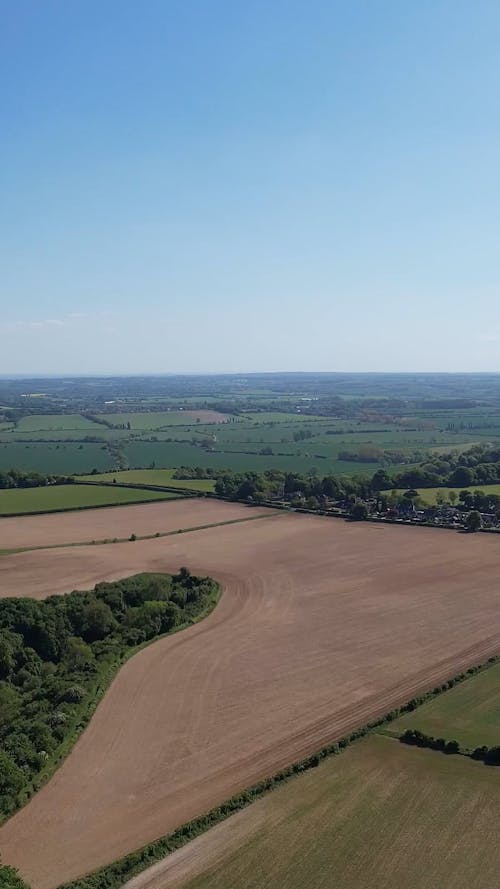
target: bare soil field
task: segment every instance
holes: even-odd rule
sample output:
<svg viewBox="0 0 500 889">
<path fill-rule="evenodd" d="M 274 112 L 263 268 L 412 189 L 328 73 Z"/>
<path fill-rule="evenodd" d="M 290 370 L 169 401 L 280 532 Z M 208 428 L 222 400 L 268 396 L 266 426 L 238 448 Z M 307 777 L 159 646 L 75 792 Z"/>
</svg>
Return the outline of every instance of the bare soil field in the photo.
<svg viewBox="0 0 500 889">
<path fill-rule="evenodd" d="M 222 823 L 125 884 L 125 889 L 261 889 L 268 886 L 278 889 L 367 889 L 471 889 L 490 889 L 498 884 L 500 849 L 497 839 L 500 828 L 500 772 L 463 758 L 443 756 L 432 751 L 408 748 L 386 738 L 371 737 L 291 782 Z"/>
<path fill-rule="evenodd" d="M 215 423 L 225 423 L 229 421 L 230 415 L 213 410 L 205 409 L 201 409 L 199 410 L 185 410 L 184 412 L 189 420 L 198 420 L 202 423 L 208 424 Z"/>
<path fill-rule="evenodd" d="M 133 532 L 137 536 L 145 536 L 243 518 L 249 518 L 267 511 L 262 508 L 258 509 L 238 504 L 200 498 L 182 500 L 85 510 L 71 513 L 58 513 L 49 515 L 0 518 L 0 550 L 57 545 L 79 542 L 118 538 L 128 538 Z"/>
<path fill-rule="evenodd" d="M 320 517 L 283 514 L 152 541 L 36 551 L 0 557 L 1 588 L 17 595 L 43 595 L 91 586 L 97 580 L 121 577 L 145 570 L 170 571 L 187 564 L 195 574 L 209 574 L 221 582 L 225 591 L 219 605 L 205 621 L 142 650 L 122 668 L 73 751 L 49 783 L 24 808 L 0 828 L 0 853 L 6 862 L 17 866 L 35 889 L 49 889 L 103 865 L 188 821 L 245 787 L 316 750 L 340 736 L 469 665 L 500 651 L 500 548 L 495 537 L 416 528 L 348 523 Z"/>
</svg>

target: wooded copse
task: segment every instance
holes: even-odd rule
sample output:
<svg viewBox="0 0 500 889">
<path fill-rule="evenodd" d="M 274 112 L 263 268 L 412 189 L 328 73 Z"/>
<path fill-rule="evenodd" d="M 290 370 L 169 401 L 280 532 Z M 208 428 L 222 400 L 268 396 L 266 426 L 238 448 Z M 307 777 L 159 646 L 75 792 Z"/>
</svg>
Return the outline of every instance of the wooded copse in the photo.
<svg viewBox="0 0 500 889">
<path fill-rule="evenodd" d="M 0 816 L 8 816 L 24 801 L 25 795 L 38 786 L 37 778 L 49 761 L 57 759 L 58 748 L 81 727 L 98 692 L 122 661 L 135 647 L 196 619 L 216 602 L 218 585 L 209 578 L 196 578 L 184 567 L 175 575 L 145 574 L 110 583 L 98 583 L 94 590 L 51 597 L 42 601 L 26 598 L 0 599 Z"/>
<path fill-rule="evenodd" d="M 71 477 L 59 475 L 46 475 L 36 472 L 30 471 L 28 472 L 15 469 L 11 469 L 7 471 L 0 471 L 0 489 L 27 488 L 70 483 L 72 481 Z"/>
</svg>

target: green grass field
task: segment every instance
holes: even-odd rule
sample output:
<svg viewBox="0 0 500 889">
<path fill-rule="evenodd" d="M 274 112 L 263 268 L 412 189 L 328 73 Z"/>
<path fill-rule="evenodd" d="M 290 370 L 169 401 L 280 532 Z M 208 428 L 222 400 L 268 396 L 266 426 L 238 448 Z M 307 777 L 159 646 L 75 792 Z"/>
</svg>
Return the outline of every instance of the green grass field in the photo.
<svg viewBox="0 0 500 889">
<path fill-rule="evenodd" d="M 95 466 L 100 472 L 113 467 L 113 459 L 108 451 L 100 444 L 91 443 L 65 442 L 21 443 L 17 442 L 5 443 L 0 441 L 0 469 L 7 470 L 14 468 L 22 470 L 33 470 L 47 474 L 59 474 L 90 473 Z"/>
<path fill-rule="evenodd" d="M 108 413 L 102 415 L 102 419 L 114 425 L 127 425 L 129 422 L 131 430 L 146 431 L 175 426 L 197 425 L 195 416 L 188 411 L 178 410 L 170 411 L 146 412 L 138 412 Z"/>
<path fill-rule="evenodd" d="M 261 472 L 267 469 L 277 469 L 294 472 L 307 473 L 314 469 L 320 476 L 332 472 L 346 475 L 372 473 L 379 468 L 379 464 L 358 464 L 315 456 L 311 449 L 304 449 L 304 453 L 285 455 L 262 455 L 256 452 L 246 453 L 236 448 L 235 452 L 229 451 L 207 451 L 188 442 L 153 442 L 136 440 L 126 443 L 122 448 L 131 467 L 149 467 L 153 462 L 159 467 L 196 466 L 220 469 L 229 469 L 239 472 L 252 471 Z"/>
<path fill-rule="evenodd" d="M 17 431 L 22 432 L 51 431 L 72 430 L 85 433 L 95 432 L 99 430 L 99 424 L 93 422 L 79 414 L 51 415 L 46 415 L 41 414 L 22 417 L 17 424 Z"/>
<path fill-rule="evenodd" d="M 440 493 L 447 501 L 450 490 L 454 490 L 459 495 L 464 488 L 458 488 L 438 487 L 436 488 L 418 489 L 419 496 L 424 504 L 435 505 L 437 502 L 436 498 Z M 493 494 L 500 495 L 500 484 L 494 484 L 490 485 L 471 485 L 465 489 L 471 492 L 480 491 Z M 401 489 L 396 492 L 403 495 L 404 490 Z"/>
<path fill-rule="evenodd" d="M 407 729 L 417 729 L 426 734 L 447 739 L 456 739 L 464 748 L 473 749 L 477 746 L 495 746 L 500 744 L 500 663 L 487 669 L 431 700 L 413 712 L 404 715 L 389 725 L 384 732 L 399 736 Z"/>
<path fill-rule="evenodd" d="M 82 476 L 82 480 L 111 482 L 115 479 L 119 482 L 130 484 L 163 485 L 165 486 L 197 491 L 213 491 L 215 486 L 215 482 L 209 479 L 195 479 L 181 480 L 172 478 L 175 469 L 146 469 L 138 470 L 118 471 L 93 475 Z"/>
<path fill-rule="evenodd" d="M 31 442 L 62 442 L 69 441 L 82 442 L 86 447 L 86 438 L 91 437 L 99 441 L 105 442 L 111 439 L 116 440 L 130 437 L 129 430 L 110 429 L 102 425 L 97 424 L 90 429 L 60 429 L 21 431 L 17 428 L 11 428 L 9 432 L 0 430 L 0 442 L 27 444 Z"/>
<path fill-rule="evenodd" d="M 198 841 L 203 851 L 193 858 L 197 876 L 179 884 L 185 889 L 340 889 L 492 889 L 497 886 L 500 867 L 500 772 L 465 759 L 407 747 L 382 736 L 371 736 L 263 798 L 248 809 L 227 820 Z"/>
<path fill-rule="evenodd" d="M 101 487 L 92 485 L 63 485 L 37 488 L 0 490 L 0 516 L 6 516 L 16 514 L 66 510 L 87 507 L 95 507 L 143 502 L 153 500 L 161 500 L 174 498 L 176 494 L 168 493 L 120 488 Z"/>
</svg>

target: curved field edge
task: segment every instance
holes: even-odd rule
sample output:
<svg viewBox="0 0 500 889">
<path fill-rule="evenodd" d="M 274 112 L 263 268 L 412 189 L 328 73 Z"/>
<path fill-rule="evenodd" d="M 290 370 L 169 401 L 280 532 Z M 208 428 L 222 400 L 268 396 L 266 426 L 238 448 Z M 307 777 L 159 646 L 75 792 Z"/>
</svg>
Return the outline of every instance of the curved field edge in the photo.
<svg viewBox="0 0 500 889">
<path fill-rule="evenodd" d="M 295 777 L 319 765 L 322 759 L 338 755 L 349 746 L 372 732 L 379 731 L 402 715 L 408 713 L 470 678 L 500 662 L 500 655 L 495 655 L 486 661 L 454 676 L 428 692 L 411 699 L 404 704 L 389 711 L 382 716 L 369 722 L 304 759 L 294 763 L 227 800 L 217 807 L 181 826 L 177 830 L 150 843 L 114 862 L 84 877 L 60 885 L 56 889 L 119 889 L 132 879 L 210 829 Z"/>
<path fill-rule="evenodd" d="M 197 615 L 172 628 L 168 632 L 160 634 L 137 645 L 127 651 L 111 665 L 105 664 L 96 674 L 89 688 L 88 698 L 82 706 L 75 719 L 75 726 L 63 740 L 34 780 L 28 782 L 19 792 L 19 805 L 5 817 L 0 817 L 0 825 L 7 821 L 28 803 L 35 793 L 47 783 L 68 756 L 75 744 L 83 734 L 98 706 L 121 669 L 126 663 L 141 651 L 167 637 L 172 636 L 205 619 L 213 611 L 220 600 L 222 593 L 221 585 L 211 577 L 212 590 L 204 606 Z M 130 575 L 124 582 L 135 575 Z M 0 869 L 2 864 L 0 859 Z"/>
</svg>

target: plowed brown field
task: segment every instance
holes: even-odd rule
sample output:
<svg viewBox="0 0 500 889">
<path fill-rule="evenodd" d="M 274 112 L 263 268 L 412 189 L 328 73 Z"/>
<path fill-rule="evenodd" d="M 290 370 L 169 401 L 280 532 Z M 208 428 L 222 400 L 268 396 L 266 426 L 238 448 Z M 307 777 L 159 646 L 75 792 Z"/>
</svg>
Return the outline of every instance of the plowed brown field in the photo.
<svg viewBox="0 0 500 889">
<path fill-rule="evenodd" d="M 331 740 L 473 662 L 500 651 L 500 546 L 497 537 L 402 527 L 350 524 L 319 517 L 280 514 L 252 521 L 162 539 L 95 547 L 37 551 L 1 557 L 2 587 L 15 594 L 38 595 L 91 586 L 94 581 L 146 570 L 172 570 L 183 564 L 221 580 L 225 592 L 219 605 L 206 621 L 142 650 L 122 668 L 87 729 L 59 771 L 28 805 L 0 829 L 0 851 L 6 862 L 17 866 L 35 889 L 48 889 L 91 870 L 171 830 L 267 774 L 315 750 Z"/>
<path fill-rule="evenodd" d="M 250 518 L 267 511 L 238 504 L 200 498 L 181 500 L 103 508 L 25 517 L 0 518 L 0 548 L 6 550 L 10 549 L 57 545 L 114 538 L 127 538 L 133 533 L 140 537 L 198 526 L 244 518 Z"/>
</svg>

